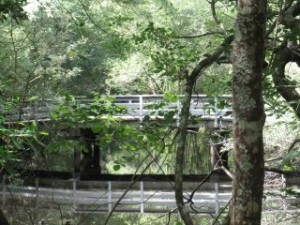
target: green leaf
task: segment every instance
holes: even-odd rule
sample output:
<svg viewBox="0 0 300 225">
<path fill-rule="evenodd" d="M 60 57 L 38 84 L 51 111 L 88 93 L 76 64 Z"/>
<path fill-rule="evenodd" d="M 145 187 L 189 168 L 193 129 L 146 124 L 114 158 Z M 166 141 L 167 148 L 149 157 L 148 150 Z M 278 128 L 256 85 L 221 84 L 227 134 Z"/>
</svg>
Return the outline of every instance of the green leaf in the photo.
<svg viewBox="0 0 300 225">
<path fill-rule="evenodd" d="M 102 127 L 100 123 L 94 123 L 92 127 L 92 131 L 95 133 L 99 133 L 101 131 Z"/>
<path fill-rule="evenodd" d="M 47 131 L 39 131 L 39 134 L 42 135 L 48 136 L 49 134 L 49 132 Z"/>
<path fill-rule="evenodd" d="M 71 102 L 75 101 L 75 97 L 74 96 L 70 94 L 66 94 L 65 99 L 66 97 L 66 101 L 73 101 Z"/>
<path fill-rule="evenodd" d="M 115 171 L 119 171 L 121 167 L 121 165 L 119 164 L 117 164 L 113 166 L 113 170 Z"/>
<path fill-rule="evenodd" d="M 176 102 L 180 99 L 179 98 L 178 96 L 173 94 L 170 92 L 165 92 L 164 97 L 164 99 L 170 102 Z"/>
<path fill-rule="evenodd" d="M 38 96 L 33 96 L 29 98 L 28 101 L 33 101 L 39 98 Z"/>
<path fill-rule="evenodd" d="M 183 223 L 178 221 L 174 224 L 177 225 L 183 225 Z"/>
<path fill-rule="evenodd" d="M 31 124 L 31 129 L 32 131 L 36 129 L 35 128 L 37 127 L 36 121 L 32 121 Z"/>
</svg>

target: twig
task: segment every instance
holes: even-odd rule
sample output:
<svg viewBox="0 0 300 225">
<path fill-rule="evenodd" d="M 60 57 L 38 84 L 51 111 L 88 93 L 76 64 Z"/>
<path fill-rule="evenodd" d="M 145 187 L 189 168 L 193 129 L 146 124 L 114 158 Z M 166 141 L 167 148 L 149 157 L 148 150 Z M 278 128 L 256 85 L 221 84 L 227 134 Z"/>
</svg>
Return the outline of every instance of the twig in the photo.
<svg viewBox="0 0 300 225">
<path fill-rule="evenodd" d="M 148 154 L 144 159 L 143 159 L 138 167 L 135 172 L 132 178 L 132 180 L 131 182 L 123 193 L 114 205 L 112 209 L 109 213 L 105 220 L 104 225 L 107 225 L 113 213 L 116 209 L 118 205 L 119 205 L 121 201 L 125 196 L 131 188 L 141 177 L 144 173 L 150 166 L 156 159 L 157 161 L 158 156 L 163 152 L 165 148 L 163 147 L 160 151 L 158 155 L 152 160 L 147 165 L 142 171 L 141 174 L 136 177 L 135 176 L 145 161 L 149 156 Z"/>
<path fill-rule="evenodd" d="M 207 32 L 207 33 L 195 35 L 187 35 L 179 36 L 175 36 L 172 38 L 181 39 L 190 39 L 199 38 L 212 35 L 218 35 L 222 36 L 225 34 L 221 32 Z"/>
<path fill-rule="evenodd" d="M 114 35 L 112 34 L 106 30 L 101 27 L 101 26 L 96 23 L 87 11 L 86 6 L 81 2 L 83 1 L 79 0 L 78 1 L 82 7 L 82 8 L 84 11 L 89 20 L 91 21 L 93 25 L 99 29 L 104 33 L 110 35 Z"/>
<path fill-rule="evenodd" d="M 212 224 L 212 225 L 216 225 L 217 222 L 218 224 L 218 220 L 220 217 L 225 211 L 228 207 L 232 200 L 232 196 L 225 206 L 214 220 Z"/>
</svg>

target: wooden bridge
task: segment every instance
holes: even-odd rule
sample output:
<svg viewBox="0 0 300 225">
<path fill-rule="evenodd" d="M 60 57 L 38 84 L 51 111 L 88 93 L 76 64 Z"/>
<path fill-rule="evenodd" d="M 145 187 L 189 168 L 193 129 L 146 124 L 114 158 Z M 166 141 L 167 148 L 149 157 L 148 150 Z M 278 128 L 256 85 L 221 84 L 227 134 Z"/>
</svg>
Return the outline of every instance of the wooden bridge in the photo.
<svg viewBox="0 0 300 225">
<path fill-rule="evenodd" d="M 156 114 L 160 111 L 169 111 L 173 110 L 177 112 L 175 116 L 178 124 L 180 119 L 179 114 L 181 110 L 181 103 L 180 98 L 178 101 L 169 103 L 161 109 L 154 109 L 151 106 L 164 100 L 164 95 L 119 95 L 113 97 L 113 103 L 126 108 L 127 112 L 123 114 L 115 115 L 125 121 L 131 120 L 136 121 L 140 121 L 147 115 L 153 117 L 160 115 Z M 205 95 L 193 95 L 191 100 L 190 113 L 194 116 L 201 117 L 201 121 L 207 122 L 209 127 L 216 128 L 222 126 L 228 126 L 232 119 L 231 112 L 231 96 L 210 97 Z M 64 103 L 63 101 L 45 100 L 44 101 L 38 100 L 23 102 L 16 104 L 14 109 L 2 110 L 2 111 L 5 116 L 6 123 L 20 121 L 46 121 L 51 120 L 51 113 L 60 105 Z M 93 102 L 93 99 L 81 97 L 77 99 L 79 108 L 89 105 Z"/>
<path fill-rule="evenodd" d="M 93 174 L 93 181 L 89 180 L 81 174 L 79 180 L 75 175 L 65 177 L 62 186 L 53 186 L 51 189 L 51 184 L 43 185 L 40 176 L 36 176 L 35 181 L 30 184 L 23 186 L 15 186 L 2 183 L 0 200 L 3 205 L 7 205 L 11 201 L 15 199 L 26 199 L 30 202 L 34 201 L 36 205 L 47 202 L 53 202 L 57 204 L 71 205 L 76 212 L 83 213 L 100 213 L 112 211 L 115 204 L 121 199 L 120 204 L 116 210 L 118 212 L 159 213 L 176 212 L 176 207 L 171 177 L 166 180 L 171 182 L 159 181 L 159 191 L 157 188 L 158 181 L 144 180 L 137 180 L 128 193 L 123 196 L 125 186 L 131 186 L 131 177 L 124 181 L 117 180 L 113 180 L 112 177 L 106 178 L 106 174 L 101 174 L 99 156 L 100 150 L 96 143 L 96 139 L 95 135 L 86 137 L 81 135 L 81 139 L 90 140 L 84 144 L 91 153 L 85 153 L 83 157 L 74 155 L 74 162 L 78 159 L 82 162 L 91 156 L 98 159 L 93 160 L 93 166 L 95 174 Z M 152 120 L 161 116 L 159 112 L 163 112 L 174 111 L 174 126 L 178 125 L 180 121 L 181 102 L 180 98 L 176 101 L 170 101 L 161 108 L 151 107 L 155 104 L 158 104 L 164 100 L 164 96 L 160 95 L 128 95 L 124 96 L 115 96 L 113 102 L 115 105 L 123 107 L 127 109 L 125 113 L 113 115 L 125 122 L 132 121 L 139 124 L 148 115 Z M 205 124 L 211 128 L 219 128 L 231 126 L 232 119 L 231 114 L 231 96 L 210 97 L 203 95 L 194 95 L 191 100 L 190 115 L 200 118 L 198 123 Z M 66 104 L 64 101 L 58 101 L 50 100 L 40 101 L 34 100 L 15 105 L 15 109 L 1 110 L 7 124 L 16 124 L 20 121 L 27 122 L 33 121 L 44 122 L 54 121 L 51 115 L 59 105 Z M 230 197 L 230 193 L 221 193 L 222 185 L 218 181 L 210 181 L 213 189 L 210 193 L 206 191 L 202 192 L 196 191 L 192 200 L 194 208 L 191 208 L 192 213 L 219 214 L 220 208 L 226 205 Z M 187 198 L 195 186 L 197 181 L 202 181 L 199 177 L 195 178 L 185 184 Z M 93 99 L 85 98 L 77 98 L 77 107 L 87 107 L 93 103 Z M 78 168 L 74 163 L 74 172 L 85 171 L 85 168 Z M 172 185 L 165 189 L 163 187 L 168 185 Z M 197 124 L 196 128 L 201 125 Z M 101 118 L 105 119 L 105 115 Z"/>
</svg>

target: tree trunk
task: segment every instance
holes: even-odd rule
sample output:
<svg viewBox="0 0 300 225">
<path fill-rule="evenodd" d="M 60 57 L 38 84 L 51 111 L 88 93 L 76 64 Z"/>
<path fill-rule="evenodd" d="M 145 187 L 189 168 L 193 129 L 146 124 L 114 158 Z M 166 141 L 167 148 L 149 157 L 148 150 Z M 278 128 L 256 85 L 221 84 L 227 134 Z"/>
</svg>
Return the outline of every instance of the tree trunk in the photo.
<svg viewBox="0 0 300 225">
<path fill-rule="evenodd" d="M 4 215 L 2 210 L 0 210 L 0 224 L 3 225 L 11 225 L 9 223 Z"/>
<path fill-rule="evenodd" d="M 263 142 L 263 128 L 265 117 L 262 96 L 262 73 L 264 58 L 264 48 L 267 0 L 239 0 L 238 13 L 236 23 L 236 30 L 232 56 L 233 66 L 233 103 L 234 121 L 233 125 L 234 141 L 234 168 L 233 195 L 230 212 L 230 225 L 252 225 L 260 224 L 261 217 L 263 186 L 264 175 Z"/>
</svg>

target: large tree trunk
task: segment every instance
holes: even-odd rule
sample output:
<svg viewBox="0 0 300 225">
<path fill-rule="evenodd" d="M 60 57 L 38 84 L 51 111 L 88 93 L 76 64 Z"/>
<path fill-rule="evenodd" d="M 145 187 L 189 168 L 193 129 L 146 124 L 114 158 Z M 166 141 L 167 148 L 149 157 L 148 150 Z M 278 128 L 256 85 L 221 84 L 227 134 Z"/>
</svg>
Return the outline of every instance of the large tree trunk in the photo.
<svg viewBox="0 0 300 225">
<path fill-rule="evenodd" d="M 264 175 L 263 142 L 263 128 L 265 117 L 262 96 L 262 71 L 264 59 L 264 51 L 265 29 L 267 0 L 239 0 L 238 13 L 236 24 L 236 30 L 232 56 L 233 66 L 233 100 L 234 122 L 233 126 L 234 132 L 234 168 L 233 195 L 230 213 L 230 225 L 249 225 L 260 224 L 261 217 L 263 186 Z"/>
</svg>

